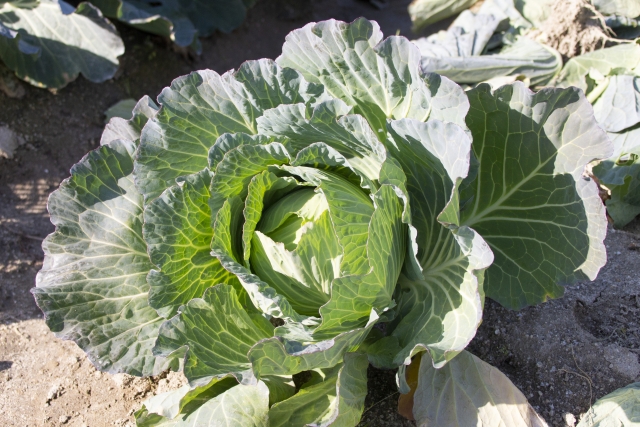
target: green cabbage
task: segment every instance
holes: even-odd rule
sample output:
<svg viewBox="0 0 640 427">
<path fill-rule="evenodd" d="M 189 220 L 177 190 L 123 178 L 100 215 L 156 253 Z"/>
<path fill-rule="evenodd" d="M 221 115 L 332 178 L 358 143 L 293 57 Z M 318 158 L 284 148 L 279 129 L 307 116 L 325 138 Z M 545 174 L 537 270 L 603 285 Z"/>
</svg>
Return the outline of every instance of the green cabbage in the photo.
<svg viewBox="0 0 640 427">
<path fill-rule="evenodd" d="M 75 340 L 100 370 L 150 376 L 168 368 L 183 370 L 190 385 L 150 399 L 136 415 L 139 425 L 223 425 L 248 426 L 357 425 L 364 409 L 367 365 L 393 368 L 409 364 L 414 355 L 427 350 L 426 362 L 439 369 L 465 349 L 480 324 L 485 294 L 514 309 L 563 295 L 562 284 L 595 276 L 605 261 L 604 237 L 607 223 L 595 183 L 582 177 L 587 162 L 611 156 L 611 144 L 594 120 L 592 108 L 579 89 L 547 89 L 535 94 L 518 82 L 493 91 L 485 84 L 466 93 L 446 77 L 420 71 L 420 50 L 401 36 L 384 39 L 377 24 L 361 18 L 349 24 L 333 20 L 310 24 L 288 35 L 279 59 L 247 61 L 237 70 L 220 75 L 212 71 L 198 71 L 177 79 L 158 96 L 159 107 L 146 97 L 135 106 L 131 120 L 115 118 L 108 123 L 100 145 L 72 168 L 71 175 L 50 198 L 49 209 L 57 230 L 44 241 L 45 261 L 33 292 L 50 328 L 61 338 Z M 294 386 L 294 375 L 301 373 L 306 380 Z"/>
</svg>

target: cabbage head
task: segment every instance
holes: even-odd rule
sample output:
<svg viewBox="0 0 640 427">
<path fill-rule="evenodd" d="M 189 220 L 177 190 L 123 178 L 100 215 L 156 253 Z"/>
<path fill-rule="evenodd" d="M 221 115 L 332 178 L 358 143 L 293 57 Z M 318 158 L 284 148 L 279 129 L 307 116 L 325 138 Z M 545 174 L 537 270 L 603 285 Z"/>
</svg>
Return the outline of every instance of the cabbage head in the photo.
<svg viewBox="0 0 640 427">
<path fill-rule="evenodd" d="M 402 37 L 383 38 L 377 23 L 360 18 L 352 23 L 332 21 L 313 23 L 289 34 L 278 59 L 250 61 L 223 75 L 204 69 L 176 79 L 154 102 L 146 97 L 137 103 L 132 120 L 112 119 L 105 129 L 100 147 L 85 156 L 49 200 L 49 211 L 57 230 L 44 241 L 45 260 L 33 292 L 50 328 L 61 338 L 74 340 L 101 371 L 145 376 L 181 368 L 190 384 L 150 399 L 136 415 L 138 425 L 355 426 L 360 420 L 367 391 L 367 366 L 395 368 L 409 364 L 415 354 L 426 351 L 433 366 L 439 369 L 466 347 L 481 322 L 485 294 L 514 309 L 563 295 L 563 284 L 595 276 L 605 261 L 603 241 L 607 223 L 595 184 L 582 176 L 586 163 L 610 155 L 611 145 L 594 120 L 592 108 L 579 89 L 547 89 L 535 94 L 518 82 L 493 91 L 485 84 L 466 93 L 448 78 L 420 72 L 418 48 Z"/>
</svg>

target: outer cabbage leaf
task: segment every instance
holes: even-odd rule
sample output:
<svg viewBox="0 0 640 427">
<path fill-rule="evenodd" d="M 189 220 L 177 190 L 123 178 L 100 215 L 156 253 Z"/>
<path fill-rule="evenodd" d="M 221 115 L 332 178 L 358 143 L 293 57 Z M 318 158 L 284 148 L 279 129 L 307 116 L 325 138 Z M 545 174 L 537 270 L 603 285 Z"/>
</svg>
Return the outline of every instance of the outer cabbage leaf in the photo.
<svg viewBox="0 0 640 427">
<path fill-rule="evenodd" d="M 467 111 L 467 101 L 461 88 L 447 79 L 434 74 L 423 75 L 419 68 L 420 55 L 418 49 L 404 37 L 389 37 L 385 40 L 376 22 L 360 18 L 350 23 L 332 20 L 309 24 L 287 36 L 282 55 L 276 59 L 278 64 L 298 70 L 310 82 L 322 83 L 330 94 L 354 108 L 353 112 L 364 116 L 380 139 L 384 139 L 387 118 L 399 119 L 407 117 L 423 121 L 432 118 L 456 123 L 464 126 L 464 117 Z"/>
<path fill-rule="evenodd" d="M 127 120 L 131 119 L 133 114 L 132 111 L 135 107 L 137 105 L 138 101 L 132 98 L 127 98 L 119 101 L 110 107 L 105 111 L 106 120 L 107 124 L 112 118 L 117 117 Z"/>
<path fill-rule="evenodd" d="M 7 66 L 15 72 L 18 77 L 36 86 L 59 89 L 76 79 L 79 73 L 92 82 L 102 82 L 111 78 L 117 70 L 119 63 L 117 58 L 124 53 L 124 45 L 113 25 L 107 21 L 97 9 L 90 4 L 82 3 L 75 9 L 65 1 L 49 0 L 41 0 L 36 7 L 23 8 L 20 4 L 6 3 L 0 5 L 0 57 Z"/>
<path fill-rule="evenodd" d="M 574 88 L 562 89 L 546 89 L 534 94 L 519 82 L 491 92 L 489 85 L 481 85 L 468 92 L 471 104 L 467 122 L 473 136 L 473 153 L 477 160 L 461 191 L 462 209 L 462 223 L 479 232 L 491 247 L 496 257 L 486 274 L 486 294 L 507 307 L 516 309 L 562 295 L 564 289 L 560 285 L 586 276 L 593 279 L 606 260 L 603 241 L 606 231 L 606 220 L 595 183 L 583 178 L 584 166 L 594 159 L 608 158 L 612 152 L 612 145 L 594 119 L 591 107 L 580 90 Z"/>
<path fill-rule="evenodd" d="M 417 385 L 413 399 L 413 414 L 419 426 L 440 426 L 463 427 L 473 426 L 484 427 L 547 427 L 546 423 L 529 404 L 526 398 L 502 372 L 467 352 L 463 351 L 443 368 L 435 369 L 428 363 L 420 363 Z"/>
<path fill-rule="evenodd" d="M 412 31 L 417 32 L 431 24 L 454 15 L 468 8 L 477 2 L 477 0 L 413 0 L 408 9 L 413 25 Z"/>
<path fill-rule="evenodd" d="M 480 13 L 476 15 L 469 11 L 465 11 L 456 20 L 448 30 L 413 41 L 419 48 L 422 56 L 421 67 L 424 72 L 433 72 L 446 76 L 459 83 L 473 84 L 501 76 L 523 75 L 531 79 L 532 85 L 545 85 L 560 71 L 562 60 L 558 52 L 549 47 L 525 37 L 517 37 L 514 43 L 507 44 L 497 53 L 483 54 L 490 38 L 502 20 L 498 16 Z"/>
<path fill-rule="evenodd" d="M 593 105 L 595 117 L 599 124 L 608 132 L 620 132 L 635 125 L 640 122 L 640 77 L 629 75 L 615 75 L 610 78 L 608 85 L 603 93 Z"/>
<path fill-rule="evenodd" d="M 594 89 L 594 80 L 588 76 L 596 72 L 601 76 L 605 77 L 621 70 L 628 72 L 637 72 L 640 62 L 640 45 L 633 43 L 625 43 L 613 47 L 596 50 L 592 52 L 572 58 L 565 64 L 554 84 L 559 87 L 565 87 L 574 86 L 580 88 L 588 94 Z"/>
<path fill-rule="evenodd" d="M 43 241 L 44 264 L 36 279 L 36 287 L 32 291 L 40 308 L 44 311 L 48 325 L 59 337 L 76 341 L 98 368 L 112 373 L 123 372 L 138 375 L 150 375 L 165 368 L 164 361 L 153 356 L 151 352 L 162 320 L 148 304 L 147 299 L 149 288 L 145 278 L 152 266 L 142 236 L 142 198 L 135 188 L 132 179 L 134 143 L 118 139 L 93 151 L 72 168 L 71 175 L 51 197 L 48 207 L 57 230 Z"/>
<path fill-rule="evenodd" d="M 614 154 L 608 159 L 601 162 L 593 167 L 593 172 L 601 184 L 605 185 L 610 191 L 610 198 L 606 201 L 607 211 L 617 228 L 623 227 L 635 218 L 640 212 L 640 124 L 640 91 L 638 87 L 639 77 L 627 75 L 613 75 L 603 93 L 594 104 L 594 111 L 599 122 L 608 132 L 614 146 Z"/>
<path fill-rule="evenodd" d="M 640 382 L 636 382 L 615 391 L 597 400 L 594 404 L 582 417 L 577 427 L 631 427 L 640 423 Z"/>
<path fill-rule="evenodd" d="M 435 366 L 442 366 L 469 343 L 481 321 L 484 296 L 482 289 L 483 271 L 493 261 L 491 251 L 479 235 L 467 227 L 459 227 L 457 188 L 463 178 L 467 175 L 471 142 L 463 129 L 456 125 L 433 121 L 425 123 L 406 119 L 389 123 L 390 139 L 386 142 L 390 152 L 398 161 L 406 175 L 406 189 L 410 197 L 411 223 L 414 228 L 408 250 L 409 263 L 399 281 L 397 317 L 390 327 L 391 336 L 397 339 L 400 350 L 394 356 L 391 366 L 409 362 L 412 355 L 423 349 L 429 350 Z"/>
<path fill-rule="evenodd" d="M 36 7 L 40 4 L 40 0 L 0 0 L 0 5 L 4 4 L 5 3 L 10 3 L 15 6 L 17 7 L 26 8 L 32 8 Z"/>
<path fill-rule="evenodd" d="M 116 19 L 141 30 L 155 34 L 168 37 L 179 46 L 187 46 L 194 45 L 199 49 L 197 36 L 207 37 L 217 30 L 227 33 L 238 27 L 245 19 L 246 11 L 249 6 L 245 0 L 216 0 L 210 1 L 164 0 L 160 2 L 147 0 L 91 0 L 107 17 Z"/>
<path fill-rule="evenodd" d="M 128 120 L 118 117 L 112 118 L 106 125 L 99 144 L 104 145 L 114 140 L 121 139 L 131 141 L 138 143 L 142 129 L 148 120 L 154 117 L 157 112 L 158 106 L 149 97 L 145 95 L 138 101 L 132 111 L 132 117 Z"/>
<path fill-rule="evenodd" d="M 184 411 L 187 404 L 191 407 L 198 406 L 210 399 L 215 397 L 238 384 L 234 377 L 225 377 L 220 379 L 214 379 L 205 385 L 194 387 L 185 385 L 177 389 L 162 393 L 154 396 L 144 402 L 142 407 L 136 412 L 136 420 L 138 425 L 144 425 L 149 423 L 149 418 L 162 417 L 172 421 L 179 414 Z"/>
<path fill-rule="evenodd" d="M 364 407 L 365 398 L 367 393 L 367 371 L 368 363 L 366 355 L 355 353 L 347 353 L 344 358 L 344 364 L 333 369 L 326 374 L 322 382 L 303 386 L 299 392 L 290 398 L 274 405 L 269 411 L 269 427 L 302 426 L 325 427 L 330 425 L 337 426 L 356 426 L 360 420 Z"/>
<path fill-rule="evenodd" d="M 633 220 L 636 216 L 640 214 L 640 146 L 636 146 L 632 151 L 620 156 L 621 157 L 614 156 L 610 159 L 601 162 L 593 168 L 593 172 L 598 178 L 599 182 L 607 187 L 610 191 L 610 198 L 606 200 L 607 212 L 612 219 L 616 228 L 621 228 Z M 637 128 L 626 134 L 637 139 L 640 134 L 640 130 Z"/>
<path fill-rule="evenodd" d="M 154 397 L 143 403 L 143 407 L 135 413 L 136 422 L 138 427 L 189 427 L 204 426 L 239 427 L 266 427 L 270 426 L 268 417 L 269 405 L 269 390 L 266 384 L 261 381 L 254 385 L 238 385 L 232 378 L 226 378 L 219 381 L 214 379 L 209 384 L 191 389 L 187 386 Z"/>
<path fill-rule="evenodd" d="M 485 0 L 477 12 L 481 14 L 493 15 L 501 21 L 508 19 L 511 28 L 507 31 L 512 32 L 519 33 L 532 27 L 532 23 L 530 19 L 536 17 L 536 12 L 539 6 L 551 0 L 539 0 L 535 2 L 532 9 L 533 17 L 522 15 L 529 10 L 530 1 L 524 0 Z"/>
<path fill-rule="evenodd" d="M 551 0 L 515 0 L 514 5 L 521 14 L 525 18 L 535 26 L 539 28 L 549 15 L 554 2 Z"/>
<path fill-rule="evenodd" d="M 160 330 L 154 351 L 158 355 L 169 356 L 186 345 L 187 349 L 185 358 L 184 373 L 192 386 L 200 386 L 208 383 L 214 378 L 221 378 L 231 373 L 244 384 L 255 384 L 255 380 L 247 354 L 252 346 L 260 340 L 272 336 L 274 327 L 264 318 L 259 315 L 250 316 L 240 304 L 234 289 L 230 285 L 221 284 L 207 289 L 202 298 L 195 298 L 181 308 L 180 313 L 165 323 Z"/>
<path fill-rule="evenodd" d="M 625 16 L 631 18 L 635 18 L 640 16 L 640 4 L 634 0 L 594 0 L 594 4 L 597 10 L 606 15 L 611 15 L 615 14 Z"/>
<path fill-rule="evenodd" d="M 144 196 L 146 205 L 174 183 L 176 178 L 199 172 L 208 166 L 208 154 L 218 137 L 225 133 L 238 133 L 257 134 L 256 120 L 266 110 L 284 103 L 299 103 L 312 104 L 325 95 L 321 85 L 307 83 L 295 70 L 280 68 L 271 60 L 246 61 L 236 72 L 231 71 L 221 76 L 213 71 L 198 71 L 174 80 L 171 87 L 165 88 L 158 99 L 162 107 L 156 118 L 144 128 L 135 165 L 136 185 Z"/>
</svg>

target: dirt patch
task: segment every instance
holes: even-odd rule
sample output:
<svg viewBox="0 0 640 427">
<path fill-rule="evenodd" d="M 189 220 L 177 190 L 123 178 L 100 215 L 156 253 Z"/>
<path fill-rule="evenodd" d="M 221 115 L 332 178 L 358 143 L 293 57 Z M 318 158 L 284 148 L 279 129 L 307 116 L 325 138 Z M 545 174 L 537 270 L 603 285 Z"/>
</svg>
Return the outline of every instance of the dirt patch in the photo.
<svg viewBox="0 0 640 427">
<path fill-rule="evenodd" d="M 108 426 L 133 426 L 131 415 L 138 406 L 140 401 L 156 393 L 179 387 L 186 381 L 181 374 L 173 373 L 152 378 L 138 378 L 122 374 L 118 375 L 104 374 L 96 370 L 83 353 L 74 343 L 57 340 L 41 320 L 32 320 L 0 325 L 0 382 L 3 392 L 0 396 L 0 418 L 3 426 Z M 4 321 L 11 320 L 5 315 Z"/>
<path fill-rule="evenodd" d="M 567 0 L 554 3 L 549 18 L 544 21 L 539 30 L 535 30 L 531 33 L 532 37 L 558 50 L 565 60 L 569 58 L 583 54 L 604 47 L 607 41 L 611 40 L 611 35 L 604 23 L 604 18 L 588 0 Z"/>
</svg>

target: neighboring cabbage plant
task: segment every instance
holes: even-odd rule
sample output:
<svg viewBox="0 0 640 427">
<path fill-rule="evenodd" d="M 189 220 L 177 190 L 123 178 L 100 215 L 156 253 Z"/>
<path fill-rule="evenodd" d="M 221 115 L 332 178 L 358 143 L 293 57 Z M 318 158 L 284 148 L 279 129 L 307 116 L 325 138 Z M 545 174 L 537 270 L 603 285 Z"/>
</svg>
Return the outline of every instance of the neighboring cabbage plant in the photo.
<svg viewBox="0 0 640 427">
<path fill-rule="evenodd" d="M 103 82 L 113 77 L 119 66 L 118 57 L 124 53 L 124 45 L 113 25 L 103 17 L 99 10 L 90 4 L 83 2 L 76 8 L 61 0 L 17 0 L 15 1 L 0 1 L 0 60 L 20 78 L 36 86 L 57 89 L 61 88 L 77 78 L 80 73 L 91 82 Z"/>
<path fill-rule="evenodd" d="M 618 389 L 607 395 L 597 400 L 593 405 L 581 418 L 577 427 L 632 427 L 640 424 L 640 382 L 635 382 L 625 387 Z"/>
<path fill-rule="evenodd" d="M 452 16 L 466 9 L 476 3 L 479 0 L 413 0 L 408 8 L 413 26 L 412 28 L 414 32 L 418 32 L 429 25 Z"/>
<path fill-rule="evenodd" d="M 610 142 L 594 120 L 592 108 L 579 89 L 548 89 L 535 94 L 518 82 L 493 91 L 485 84 L 466 92 L 444 76 L 420 71 L 420 50 L 403 37 L 383 37 L 376 22 L 359 19 L 349 24 L 333 20 L 310 24 L 288 35 L 280 58 L 249 61 L 223 75 L 206 70 L 179 77 L 159 95 L 157 105 L 146 97 L 139 101 L 130 120 L 113 118 L 105 129 L 100 147 L 85 156 L 49 200 L 49 211 L 57 230 L 44 241 L 45 260 L 33 292 L 50 328 L 61 338 L 75 340 L 100 370 L 150 376 L 169 368 L 182 369 L 190 384 L 150 399 L 136 414 L 138 425 L 355 426 L 360 420 L 367 391 L 367 366 L 404 369 L 420 353 L 424 364 L 440 370 L 467 346 L 481 322 L 485 294 L 514 309 L 562 296 L 564 283 L 594 277 L 605 262 L 606 221 L 595 183 L 582 177 L 587 162 L 611 156 Z M 457 364 L 472 363 L 465 355 Z M 423 414 L 422 401 L 413 408 Z M 408 390 L 401 374 L 401 391 Z"/>
<path fill-rule="evenodd" d="M 191 46 L 198 53 L 201 49 L 198 37 L 205 37 L 211 35 L 217 30 L 226 33 L 230 32 L 239 26 L 244 21 L 247 9 L 253 5 L 256 0 L 89 0 L 109 18 L 116 19 L 135 28 L 154 34 L 170 38 L 177 45 L 183 47 Z"/>
<path fill-rule="evenodd" d="M 640 56 L 640 46 L 633 42 L 599 50 L 573 58 L 567 62 L 559 77 L 558 86 L 577 86 L 585 91 L 588 99 L 592 102 L 596 119 L 606 131 L 614 146 L 614 151 L 611 157 L 593 166 L 593 173 L 610 194 L 606 202 L 607 210 L 616 227 L 623 227 L 640 214 Z"/>
<path fill-rule="evenodd" d="M 512 81 L 519 77 L 523 77 L 533 86 L 544 86 L 552 80 L 562 67 L 562 57 L 555 49 L 518 34 L 523 27 L 530 27 L 530 23 L 520 14 L 510 2 L 503 0 L 492 0 L 484 3 L 476 13 L 466 10 L 461 13 L 448 29 L 413 41 L 419 47 L 422 57 L 421 65 L 424 72 L 434 72 L 448 77 L 458 83 L 467 84 L 476 84 L 498 78 L 512 77 Z"/>
</svg>

